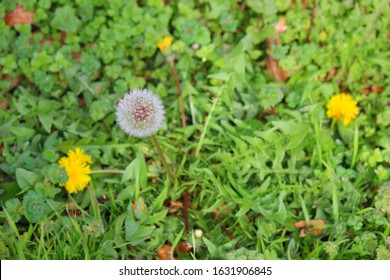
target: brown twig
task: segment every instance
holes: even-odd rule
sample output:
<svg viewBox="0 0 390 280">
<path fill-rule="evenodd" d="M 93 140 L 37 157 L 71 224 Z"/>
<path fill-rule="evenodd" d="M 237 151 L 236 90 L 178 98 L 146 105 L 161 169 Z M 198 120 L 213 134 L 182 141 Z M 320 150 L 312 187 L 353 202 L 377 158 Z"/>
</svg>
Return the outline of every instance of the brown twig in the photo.
<svg viewBox="0 0 390 280">
<path fill-rule="evenodd" d="M 168 62 L 171 68 L 172 72 L 174 76 L 175 81 L 178 93 L 179 100 L 180 106 L 181 115 L 182 127 L 185 128 L 186 126 L 186 120 L 185 116 L 184 105 L 183 101 L 181 88 L 176 69 L 174 63 L 173 59 L 168 59 Z"/>
<path fill-rule="evenodd" d="M 185 228 L 187 235 L 189 232 L 189 221 L 188 212 L 190 200 L 190 193 L 188 188 L 186 188 L 184 192 L 183 205 L 183 216 Z"/>
<path fill-rule="evenodd" d="M 313 0 L 313 4 L 311 16 L 309 28 L 306 40 L 306 43 L 309 43 L 310 42 L 312 26 L 313 26 L 315 15 L 316 4 L 316 0 Z"/>
</svg>

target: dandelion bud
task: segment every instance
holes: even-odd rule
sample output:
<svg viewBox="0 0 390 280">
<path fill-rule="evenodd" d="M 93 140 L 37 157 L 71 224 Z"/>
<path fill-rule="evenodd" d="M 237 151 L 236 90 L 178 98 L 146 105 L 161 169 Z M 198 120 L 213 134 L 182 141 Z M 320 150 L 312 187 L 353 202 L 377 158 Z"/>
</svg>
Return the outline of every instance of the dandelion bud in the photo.
<svg viewBox="0 0 390 280">
<path fill-rule="evenodd" d="M 195 237 L 199 239 L 202 238 L 203 234 L 203 231 L 199 229 L 195 229 L 197 230 L 194 230 L 194 233 Z"/>
<path fill-rule="evenodd" d="M 125 94 L 124 98 L 119 101 L 116 112 L 117 121 L 120 127 L 129 135 L 137 137 L 147 137 L 159 130 L 163 124 L 164 116 L 164 107 L 162 102 L 158 95 L 155 94 L 146 89 L 142 89 L 140 90 L 135 90 Z"/>
</svg>

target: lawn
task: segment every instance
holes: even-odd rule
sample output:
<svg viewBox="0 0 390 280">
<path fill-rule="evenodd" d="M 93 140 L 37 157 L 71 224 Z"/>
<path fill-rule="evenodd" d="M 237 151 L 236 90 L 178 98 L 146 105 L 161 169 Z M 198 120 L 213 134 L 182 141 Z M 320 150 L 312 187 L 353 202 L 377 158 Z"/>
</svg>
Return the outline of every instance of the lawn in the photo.
<svg viewBox="0 0 390 280">
<path fill-rule="evenodd" d="M 390 50 L 389 46 L 390 6 L 388 0 L 137 0 L 3 0 L 0 6 L 0 259 L 56 260 L 101 259 L 265 260 L 337 260 L 390 259 Z"/>
</svg>

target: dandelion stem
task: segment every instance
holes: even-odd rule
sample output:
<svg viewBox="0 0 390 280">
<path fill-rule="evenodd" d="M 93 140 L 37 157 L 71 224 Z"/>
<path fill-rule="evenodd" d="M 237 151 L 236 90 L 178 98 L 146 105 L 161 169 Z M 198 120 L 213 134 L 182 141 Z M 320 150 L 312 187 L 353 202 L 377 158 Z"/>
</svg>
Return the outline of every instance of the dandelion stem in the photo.
<svg viewBox="0 0 390 280">
<path fill-rule="evenodd" d="M 170 180 L 173 185 L 175 180 L 174 178 L 167 163 L 163 152 L 157 140 L 157 139 L 153 133 L 151 136 L 151 137 L 156 148 L 160 156 L 160 158 L 164 167 L 167 172 L 169 179 Z"/>
<path fill-rule="evenodd" d="M 93 170 L 92 169 L 91 174 L 106 174 L 104 173 L 113 174 L 123 174 L 124 172 L 124 170 Z"/>
<path fill-rule="evenodd" d="M 185 116 L 184 105 L 180 83 L 179 81 L 177 72 L 174 64 L 174 60 L 172 59 L 167 59 L 168 62 L 171 68 L 175 81 L 178 93 L 179 101 L 180 105 L 181 119 L 182 123 L 182 127 L 186 128 L 186 120 Z"/>
</svg>

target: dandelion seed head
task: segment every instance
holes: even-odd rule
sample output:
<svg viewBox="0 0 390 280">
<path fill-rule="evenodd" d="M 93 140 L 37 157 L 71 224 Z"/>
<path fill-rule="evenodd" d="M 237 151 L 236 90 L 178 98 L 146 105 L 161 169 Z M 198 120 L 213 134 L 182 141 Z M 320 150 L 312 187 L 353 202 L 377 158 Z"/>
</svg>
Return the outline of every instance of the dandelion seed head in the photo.
<svg viewBox="0 0 390 280">
<path fill-rule="evenodd" d="M 164 106 L 159 96 L 146 89 L 141 89 L 139 90 L 134 90 L 128 93 L 119 101 L 116 112 L 117 122 L 122 129 L 129 135 L 137 137 L 147 137 L 159 130 L 163 124 L 164 116 Z"/>
</svg>

